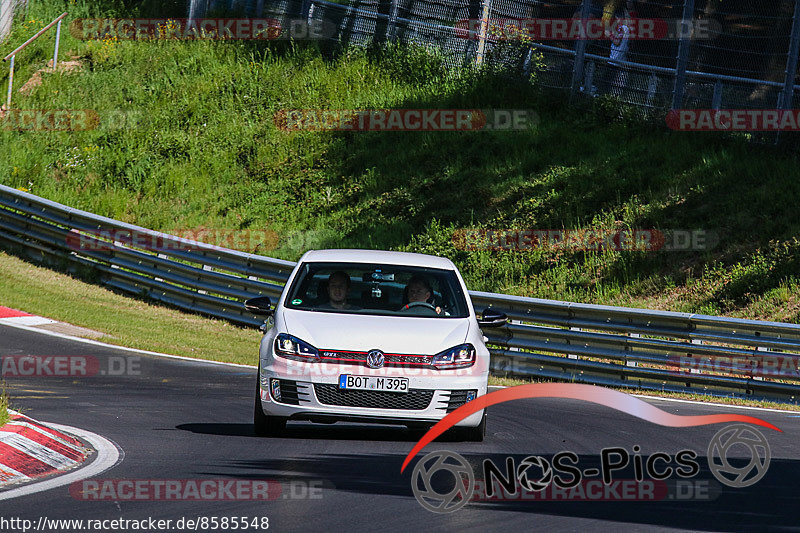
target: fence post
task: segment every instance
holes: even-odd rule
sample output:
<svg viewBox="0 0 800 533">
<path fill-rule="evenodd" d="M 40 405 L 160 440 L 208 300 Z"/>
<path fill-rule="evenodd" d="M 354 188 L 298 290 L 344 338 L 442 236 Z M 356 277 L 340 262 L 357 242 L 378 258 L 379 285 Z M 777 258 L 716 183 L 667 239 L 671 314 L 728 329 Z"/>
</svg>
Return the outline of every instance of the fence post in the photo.
<svg viewBox="0 0 800 533">
<path fill-rule="evenodd" d="M 53 69 L 55 73 L 57 66 L 57 62 L 58 52 L 60 40 L 60 33 L 62 21 L 59 20 L 56 31 L 55 42 L 53 61 Z"/>
<path fill-rule="evenodd" d="M 580 89 L 584 74 L 585 55 L 588 42 L 588 37 L 584 33 L 584 38 L 577 41 L 575 52 L 575 59 L 573 69 L 573 75 L 571 85 L 571 91 L 570 98 L 574 99 L 577 95 Z M 589 17 L 591 6 L 591 0 L 582 0 L 580 12 L 581 24 L 585 31 L 586 28 L 585 20 Z M 591 90 L 591 86 L 585 89 Z"/>
<path fill-rule="evenodd" d="M 720 109 L 722 105 L 723 89 L 724 88 L 723 84 L 720 80 L 716 80 L 712 97 L 712 109 L 716 110 Z"/>
<path fill-rule="evenodd" d="M 646 102 L 646 107 L 650 108 L 656 95 L 657 90 L 658 86 L 658 78 L 655 73 L 651 73 L 651 74 L 648 78 L 648 92 Z"/>
<path fill-rule="evenodd" d="M 680 40 L 678 48 L 676 67 L 676 74 L 671 109 L 678 109 L 682 107 L 686 79 L 686 75 L 691 37 L 692 24 L 694 9 L 694 0 L 685 0 L 680 31 Z"/>
<path fill-rule="evenodd" d="M 594 75 L 596 70 L 596 63 L 591 60 L 584 64 L 585 77 L 584 82 L 584 90 L 587 91 L 590 96 L 594 96 L 595 92 L 593 90 L 594 79 Z"/>
<path fill-rule="evenodd" d="M 398 15 L 399 5 L 399 0 L 391 0 L 391 6 L 390 17 L 388 26 L 387 31 L 387 41 L 393 42 L 395 38 L 396 23 Z"/>
<path fill-rule="evenodd" d="M 10 66 L 8 84 L 8 89 L 6 107 L 7 110 L 10 109 L 12 92 L 14 71 L 15 56 L 10 57 Z"/>
<path fill-rule="evenodd" d="M 796 76 L 798 64 L 798 55 L 800 55 L 800 0 L 795 0 L 795 4 L 793 18 L 793 23 L 785 76 L 785 80 L 780 108 L 785 110 L 792 109 L 793 103 L 794 84 Z"/>
<path fill-rule="evenodd" d="M 301 10 L 300 14 L 300 18 L 308 23 L 311 23 L 311 18 L 313 14 L 313 8 L 314 8 L 312 0 L 302 0 L 300 10 Z"/>
<path fill-rule="evenodd" d="M 2 42 L 11 29 L 13 18 L 13 0 L 0 0 L 0 42 Z"/>
<path fill-rule="evenodd" d="M 483 0 L 482 5 L 483 5 L 481 17 L 481 21 L 478 47 L 476 57 L 476 65 L 478 66 L 482 65 L 484 58 L 487 34 L 488 32 L 489 18 L 491 10 L 492 0 Z"/>
</svg>

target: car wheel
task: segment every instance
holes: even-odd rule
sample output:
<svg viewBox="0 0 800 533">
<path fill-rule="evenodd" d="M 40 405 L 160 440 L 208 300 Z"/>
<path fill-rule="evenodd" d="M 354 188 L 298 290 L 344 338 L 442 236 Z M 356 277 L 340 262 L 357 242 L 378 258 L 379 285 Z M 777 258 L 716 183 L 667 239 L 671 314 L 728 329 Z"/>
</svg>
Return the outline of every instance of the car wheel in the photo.
<svg viewBox="0 0 800 533">
<path fill-rule="evenodd" d="M 279 436 L 285 428 L 286 424 L 286 418 L 281 417 L 269 416 L 264 413 L 261 403 L 259 385 L 257 380 L 256 389 L 254 411 L 254 430 L 256 435 L 261 437 L 274 436 Z M 259 372 L 259 380 L 260 378 L 260 370 Z"/>
<path fill-rule="evenodd" d="M 472 427 L 460 428 L 462 433 L 462 439 L 466 441 L 475 442 L 482 442 L 486 434 L 487 420 L 487 414 L 485 409 L 481 422 L 478 426 Z"/>
</svg>

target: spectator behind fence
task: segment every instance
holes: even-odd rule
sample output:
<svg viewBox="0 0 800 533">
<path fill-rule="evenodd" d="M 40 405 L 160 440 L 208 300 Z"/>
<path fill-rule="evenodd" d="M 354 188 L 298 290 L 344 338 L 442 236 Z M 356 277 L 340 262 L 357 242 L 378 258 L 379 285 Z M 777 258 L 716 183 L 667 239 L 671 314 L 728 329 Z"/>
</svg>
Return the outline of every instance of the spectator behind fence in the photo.
<svg viewBox="0 0 800 533">
<path fill-rule="evenodd" d="M 614 16 L 614 20 L 611 26 L 611 33 L 609 37 L 611 42 L 609 60 L 607 70 L 600 84 L 601 92 L 606 93 L 611 92 L 618 97 L 626 85 L 628 68 L 620 63 L 628 60 L 631 32 L 631 20 L 635 13 L 632 0 L 627 0 L 625 7 L 622 11 L 617 11 Z"/>
</svg>

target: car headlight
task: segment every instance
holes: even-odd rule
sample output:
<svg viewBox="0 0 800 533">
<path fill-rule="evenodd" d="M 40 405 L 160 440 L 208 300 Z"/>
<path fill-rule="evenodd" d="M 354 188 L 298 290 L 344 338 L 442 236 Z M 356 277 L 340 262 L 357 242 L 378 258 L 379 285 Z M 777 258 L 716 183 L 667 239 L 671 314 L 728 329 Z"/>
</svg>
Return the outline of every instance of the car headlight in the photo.
<svg viewBox="0 0 800 533">
<path fill-rule="evenodd" d="M 475 362 L 476 355 L 476 351 L 473 345 L 469 344 L 464 344 L 449 349 L 434 356 L 431 365 L 438 369 L 443 369 L 460 368 L 472 366 Z"/>
<path fill-rule="evenodd" d="M 319 357 L 319 351 L 314 347 L 304 341 L 286 333 L 281 333 L 276 336 L 274 348 L 277 355 L 288 358 L 295 359 L 299 359 L 305 361 L 317 361 Z"/>
</svg>

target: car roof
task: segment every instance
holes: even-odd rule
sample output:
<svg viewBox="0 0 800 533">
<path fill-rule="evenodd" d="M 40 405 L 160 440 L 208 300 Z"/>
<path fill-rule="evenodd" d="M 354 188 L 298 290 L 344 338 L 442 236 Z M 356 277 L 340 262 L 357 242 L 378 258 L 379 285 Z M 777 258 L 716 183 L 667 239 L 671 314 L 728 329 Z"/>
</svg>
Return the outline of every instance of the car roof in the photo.
<svg viewBox="0 0 800 533">
<path fill-rule="evenodd" d="M 300 262 L 327 262 L 391 264 L 405 266 L 416 266 L 452 270 L 456 270 L 455 265 L 447 258 L 424 254 L 390 251 L 353 249 L 330 249 L 326 250 L 312 250 L 307 252 L 301 257 Z"/>
</svg>

